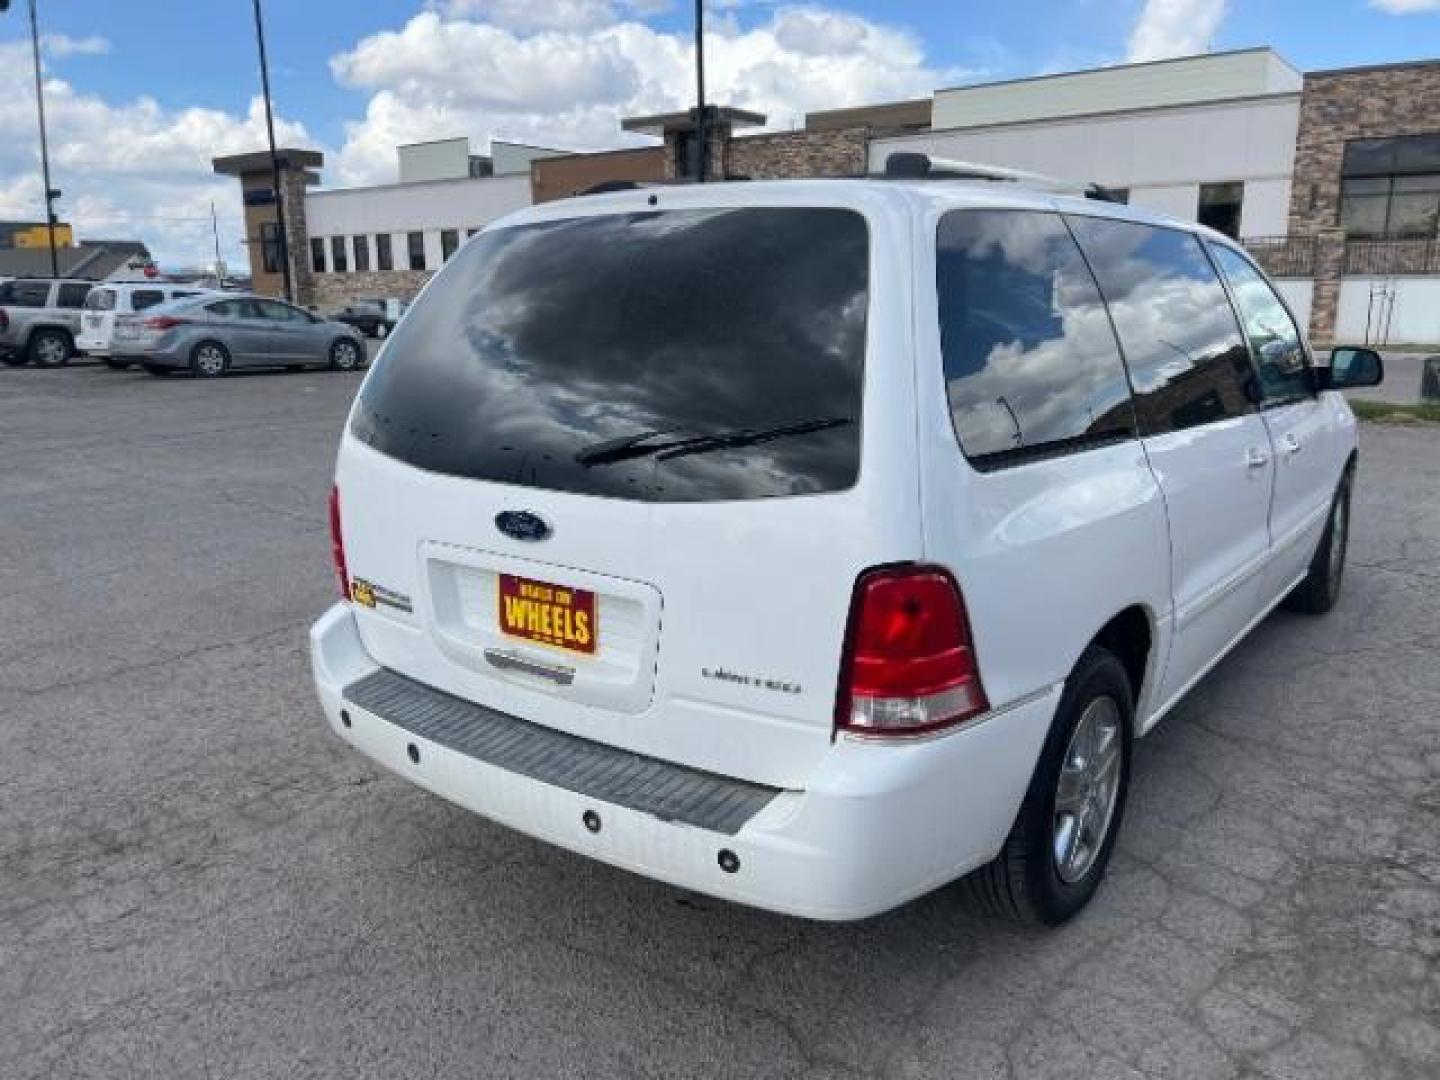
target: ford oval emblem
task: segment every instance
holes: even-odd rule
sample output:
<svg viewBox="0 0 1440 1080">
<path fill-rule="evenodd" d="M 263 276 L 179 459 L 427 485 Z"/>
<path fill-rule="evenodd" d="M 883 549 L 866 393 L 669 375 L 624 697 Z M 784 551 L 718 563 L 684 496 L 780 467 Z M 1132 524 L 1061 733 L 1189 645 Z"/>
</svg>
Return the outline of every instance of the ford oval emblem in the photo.
<svg viewBox="0 0 1440 1080">
<path fill-rule="evenodd" d="M 550 525 L 542 518 L 529 511 L 504 511 L 496 515 L 494 520 L 497 528 L 506 535 L 520 541 L 534 542 L 546 539 L 552 532 Z"/>
</svg>

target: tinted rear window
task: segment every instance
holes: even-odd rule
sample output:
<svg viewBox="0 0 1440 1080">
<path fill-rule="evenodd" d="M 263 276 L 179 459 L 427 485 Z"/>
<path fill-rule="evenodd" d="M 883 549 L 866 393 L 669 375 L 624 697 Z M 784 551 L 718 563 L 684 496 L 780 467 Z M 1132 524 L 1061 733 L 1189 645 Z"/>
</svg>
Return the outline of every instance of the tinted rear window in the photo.
<svg viewBox="0 0 1440 1080">
<path fill-rule="evenodd" d="M 44 307 L 48 301 L 50 290 L 50 282 L 14 281 L 0 285 L 0 304 L 15 307 Z"/>
<path fill-rule="evenodd" d="M 135 290 L 130 297 L 132 310 L 138 312 L 165 302 L 166 298 L 163 292 L 156 290 Z"/>
<path fill-rule="evenodd" d="M 868 232 L 860 214 L 840 209 L 748 208 L 654 212 L 573 219 L 494 231 L 476 238 L 451 260 L 400 325 L 362 393 L 352 430 L 355 436 L 388 455 L 438 473 L 563 491 L 653 501 L 745 499 L 834 491 L 854 485 L 859 467 L 862 382 L 868 302 Z M 763 432 L 809 424 L 799 432 L 696 452 L 581 463 L 576 455 L 607 443 L 651 432 L 650 446 L 708 435 Z"/>
</svg>

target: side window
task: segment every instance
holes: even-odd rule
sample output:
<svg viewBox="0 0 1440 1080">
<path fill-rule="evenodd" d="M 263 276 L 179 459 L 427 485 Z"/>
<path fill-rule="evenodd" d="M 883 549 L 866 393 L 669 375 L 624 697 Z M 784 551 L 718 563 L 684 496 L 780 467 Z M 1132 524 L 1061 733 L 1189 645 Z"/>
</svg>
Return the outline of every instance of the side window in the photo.
<svg viewBox="0 0 1440 1080">
<path fill-rule="evenodd" d="M 331 268 L 333 273 L 348 273 L 348 263 L 346 253 L 346 238 L 342 236 L 333 236 L 331 240 Z"/>
<path fill-rule="evenodd" d="M 1312 392 L 1301 334 L 1286 308 L 1267 282 L 1246 258 L 1230 248 L 1210 244 L 1210 249 L 1230 286 L 1251 348 L 1264 399 L 1269 402 L 1292 401 L 1310 396 Z"/>
<path fill-rule="evenodd" d="M 206 310 L 217 317 L 225 319 L 235 319 L 246 317 L 246 302 L 241 300 L 226 300 L 208 305 Z"/>
<path fill-rule="evenodd" d="M 310 321 L 304 313 L 285 304 L 269 300 L 259 300 L 252 302 L 259 310 L 260 317 L 271 321 L 280 322 L 306 323 Z"/>
<path fill-rule="evenodd" d="M 1238 416 L 1254 410 L 1245 388 L 1252 376 L 1248 350 L 1221 282 L 1195 235 L 1180 230 L 1091 217 L 1074 217 L 1070 221 L 1098 281 L 1114 322 L 1136 392 L 1136 412 L 1143 435 L 1163 434 Z"/>
<path fill-rule="evenodd" d="M 59 286 L 56 307 L 64 309 L 82 309 L 93 286 L 87 283 L 63 283 Z"/>
<path fill-rule="evenodd" d="M 937 234 L 937 283 L 944 370 L 951 416 L 963 450 L 972 463 L 993 466 L 1135 435 L 1135 421 L 1126 374 L 1099 291 L 1064 221 L 1054 213 L 1004 210 L 960 210 L 944 215 Z"/>
<path fill-rule="evenodd" d="M 312 237 L 310 241 L 311 251 L 311 260 L 312 272 L 317 274 L 325 272 L 325 250 L 324 239 L 320 237 Z"/>
<path fill-rule="evenodd" d="M 165 301 L 165 295 L 160 290 L 137 290 L 131 294 L 131 306 L 133 311 L 138 312 L 157 305 Z"/>
<path fill-rule="evenodd" d="M 376 235 L 377 257 L 377 269 L 381 271 L 389 271 L 393 270 L 391 239 L 391 235 L 387 233 L 380 233 Z"/>
<path fill-rule="evenodd" d="M 50 286 L 49 281 L 13 281 L 0 286 L 0 305 L 16 307 L 35 308 L 45 307 L 49 300 Z"/>
</svg>

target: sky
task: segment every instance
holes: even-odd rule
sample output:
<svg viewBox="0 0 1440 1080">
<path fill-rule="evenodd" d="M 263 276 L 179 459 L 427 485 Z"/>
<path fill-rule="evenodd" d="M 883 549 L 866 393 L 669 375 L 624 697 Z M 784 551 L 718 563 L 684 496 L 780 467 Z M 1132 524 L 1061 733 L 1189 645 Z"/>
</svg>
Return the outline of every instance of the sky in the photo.
<svg viewBox="0 0 1440 1080">
<path fill-rule="evenodd" d="M 481 153 L 492 136 L 573 149 L 608 149 L 641 138 L 619 134 L 620 117 L 687 107 L 693 102 L 692 2 L 680 0 L 266 0 L 265 20 L 279 141 L 323 151 L 327 188 L 395 181 L 397 143 L 466 135 Z M 1007 0 L 1003 3 L 963 3 L 956 0 L 707 0 L 707 79 L 710 101 L 760 110 L 775 128 L 798 127 L 809 110 L 926 96 L 938 88 L 1208 51 L 1270 45 L 1302 69 L 1321 69 L 1440 56 L 1440 0 Z M 211 157 L 264 148 L 252 7 L 249 1 L 39 0 L 53 184 L 63 191 L 59 215 L 74 224 L 78 238 L 144 239 L 165 269 L 207 265 L 215 259 L 209 208 L 216 206 L 221 255 L 233 271 L 246 267 L 237 184 L 212 174 Z M 25 0 L 14 0 L 0 18 L 0 219 L 42 219 L 36 115 Z"/>
</svg>

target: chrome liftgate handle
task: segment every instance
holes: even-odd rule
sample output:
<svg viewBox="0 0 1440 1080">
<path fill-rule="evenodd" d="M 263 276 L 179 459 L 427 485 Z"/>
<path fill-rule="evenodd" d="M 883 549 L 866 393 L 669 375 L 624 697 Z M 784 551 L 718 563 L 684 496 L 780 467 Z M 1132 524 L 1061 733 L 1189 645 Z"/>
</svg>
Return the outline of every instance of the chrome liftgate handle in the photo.
<svg viewBox="0 0 1440 1080">
<path fill-rule="evenodd" d="M 484 650 L 483 655 L 487 662 L 497 669 L 516 671 L 547 679 L 561 686 L 572 685 L 577 669 L 566 665 L 546 663 L 509 650 L 489 648 Z"/>
</svg>

